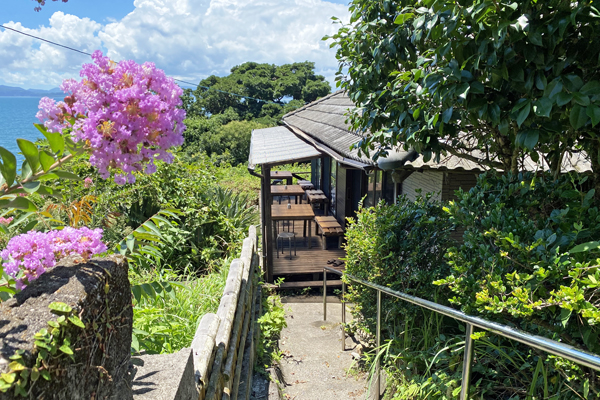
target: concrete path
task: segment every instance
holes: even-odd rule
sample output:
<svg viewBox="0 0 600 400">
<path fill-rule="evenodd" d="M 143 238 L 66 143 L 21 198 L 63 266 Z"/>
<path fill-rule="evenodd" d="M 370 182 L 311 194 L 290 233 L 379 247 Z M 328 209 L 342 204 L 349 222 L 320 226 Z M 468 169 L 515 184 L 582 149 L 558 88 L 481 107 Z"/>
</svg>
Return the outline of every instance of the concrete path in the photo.
<svg viewBox="0 0 600 400">
<path fill-rule="evenodd" d="M 308 297 L 288 297 L 283 299 L 288 327 L 281 332 L 280 348 L 283 353 L 281 368 L 283 383 L 283 398 L 287 400 L 319 400 L 366 399 L 368 394 L 366 374 L 350 369 L 354 362 L 352 353 L 356 351 L 356 343 L 350 338 L 346 338 L 346 351 L 341 350 L 341 305 L 338 299 L 332 296 L 333 303 L 328 302 L 327 321 L 323 321 L 323 310 L 322 297 L 312 296 Z M 346 310 L 347 323 L 351 318 L 350 313 Z"/>
</svg>

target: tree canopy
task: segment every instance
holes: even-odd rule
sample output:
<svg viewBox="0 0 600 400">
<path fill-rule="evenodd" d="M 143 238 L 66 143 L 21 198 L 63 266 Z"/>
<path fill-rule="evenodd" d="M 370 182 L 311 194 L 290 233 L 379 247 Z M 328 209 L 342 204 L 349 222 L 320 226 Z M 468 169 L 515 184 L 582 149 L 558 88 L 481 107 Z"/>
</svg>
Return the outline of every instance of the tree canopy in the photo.
<svg viewBox="0 0 600 400">
<path fill-rule="evenodd" d="M 361 149 L 376 158 L 396 145 L 411 147 L 428 157 L 448 152 L 508 171 L 517 171 L 526 152 L 535 160 L 544 157 L 554 171 L 559 171 L 564 154 L 585 150 L 590 157 L 595 173 L 600 172 L 600 145 L 597 126 L 600 118 L 600 13 L 591 0 L 525 0 L 516 2 L 493 0 L 376 0 L 353 0 L 350 6 L 352 15 L 350 24 L 342 26 L 333 37 L 339 63 L 338 85 L 347 90 L 357 106 L 350 119 L 355 129 L 373 133 L 360 143 Z"/>
<path fill-rule="evenodd" d="M 323 76 L 315 75 L 313 62 L 307 62 L 287 64 L 280 66 L 247 62 L 231 69 L 231 74 L 224 77 L 211 76 L 201 81 L 196 90 L 187 89 L 182 99 L 187 115 L 184 147 L 188 153 L 204 152 L 210 156 L 215 163 L 229 162 L 236 165 L 247 161 L 252 130 L 276 126 L 283 115 L 306 104 L 330 93 L 330 86 Z"/>
<path fill-rule="evenodd" d="M 330 93 L 330 86 L 323 76 L 314 74 L 314 63 L 306 61 L 278 66 L 264 63 L 247 62 L 232 68 L 230 74 L 224 77 L 211 76 L 201 81 L 197 89 L 193 91 L 188 89 L 186 93 L 185 105 L 189 115 L 198 116 L 207 116 L 223 113 L 230 108 L 237 113 L 240 119 L 247 120 L 264 117 L 275 118 L 287 110 L 286 105 L 286 100 L 296 100 L 295 107 L 311 101 Z"/>
</svg>

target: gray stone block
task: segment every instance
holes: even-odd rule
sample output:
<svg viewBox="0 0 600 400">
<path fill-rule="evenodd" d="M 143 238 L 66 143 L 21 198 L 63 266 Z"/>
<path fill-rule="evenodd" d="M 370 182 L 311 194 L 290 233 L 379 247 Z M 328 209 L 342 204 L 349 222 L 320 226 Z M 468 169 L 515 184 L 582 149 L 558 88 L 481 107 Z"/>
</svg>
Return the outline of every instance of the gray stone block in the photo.
<svg viewBox="0 0 600 400">
<path fill-rule="evenodd" d="M 133 315 L 127 262 L 123 257 L 115 256 L 85 262 L 81 257 L 73 256 L 65 259 L 11 299 L 0 304 L 0 369 L 4 372 L 8 371 L 9 358 L 18 350 L 24 351 L 23 358 L 27 367 L 33 367 L 38 352 L 34 344 L 34 335 L 43 328 L 48 328 L 48 321 L 56 321 L 59 316 L 51 312 L 47 305 L 53 302 L 63 302 L 70 306 L 86 325 L 85 330 L 71 325 L 62 331 L 71 337 L 75 352 L 73 361 L 59 352 L 51 371 L 51 381 L 40 379 L 33 385 L 26 386 L 31 392 L 31 398 L 66 400 L 112 399 L 125 400 L 132 398 L 128 369 L 130 360 L 132 323 Z M 12 390 L 6 393 L 0 393 L 0 400 L 15 398 Z"/>
<path fill-rule="evenodd" d="M 133 400 L 198 400 L 198 394 L 195 382 L 192 352 L 190 348 L 184 348 L 178 352 L 171 354 L 149 355 L 144 355 L 132 358 L 132 362 L 136 371 L 132 382 Z"/>
</svg>

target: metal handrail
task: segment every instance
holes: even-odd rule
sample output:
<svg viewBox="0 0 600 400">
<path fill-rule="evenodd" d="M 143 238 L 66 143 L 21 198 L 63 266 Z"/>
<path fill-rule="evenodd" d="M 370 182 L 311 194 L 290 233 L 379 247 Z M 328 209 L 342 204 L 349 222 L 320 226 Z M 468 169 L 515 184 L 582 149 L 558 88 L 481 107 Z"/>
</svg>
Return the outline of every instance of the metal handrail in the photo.
<svg viewBox="0 0 600 400">
<path fill-rule="evenodd" d="M 569 360 L 581 365 L 600 371 L 600 356 L 551 339 L 531 334 L 521 330 L 473 316 L 443 305 L 393 290 L 383 286 L 367 281 L 328 267 L 323 268 L 323 286 L 324 320 L 326 320 L 327 312 L 326 290 L 327 286 L 326 273 L 330 272 L 377 290 L 377 322 L 376 341 L 377 347 L 380 347 L 380 326 L 381 304 L 381 292 L 460 321 L 466 323 L 465 354 L 463 366 L 460 400 L 466 400 L 468 395 L 472 358 L 473 344 L 471 336 L 475 327 L 480 328 L 538 349 Z M 342 350 L 345 350 L 345 281 L 342 285 Z M 376 358 L 376 399 L 380 397 L 379 374 L 379 358 Z"/>
</svg>

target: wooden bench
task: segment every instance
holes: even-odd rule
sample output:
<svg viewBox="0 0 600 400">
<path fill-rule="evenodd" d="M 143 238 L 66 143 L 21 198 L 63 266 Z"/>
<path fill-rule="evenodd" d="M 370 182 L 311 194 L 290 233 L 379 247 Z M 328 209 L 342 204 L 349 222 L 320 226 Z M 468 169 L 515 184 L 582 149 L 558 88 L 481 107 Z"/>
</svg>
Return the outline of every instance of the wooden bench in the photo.
<svg viewBox="0 0 600 400">
<path fill-rule="evenodd" d="M 305 180 L 298 180 L 297 184 L 302 187 L 302 189 L 306 190 L 310 190 L 314 189 L 314 184 L 313 186 L 312 182 Z"/>
<path fill-rule="evenodd" d="M 321 234 L 323 250 L 327 249 L 326 241 L 326 237 L 333 236 L 339 236 L 339 246 L 341 249 L 343 234 L 344 236 L 344 230 L 338 222 L 333 216 L 316 216 L 315 219 L 316 224 L 315 229 L 315 234 L 318 234 L 318 229 L 321 229 Z"/>
</svg>

